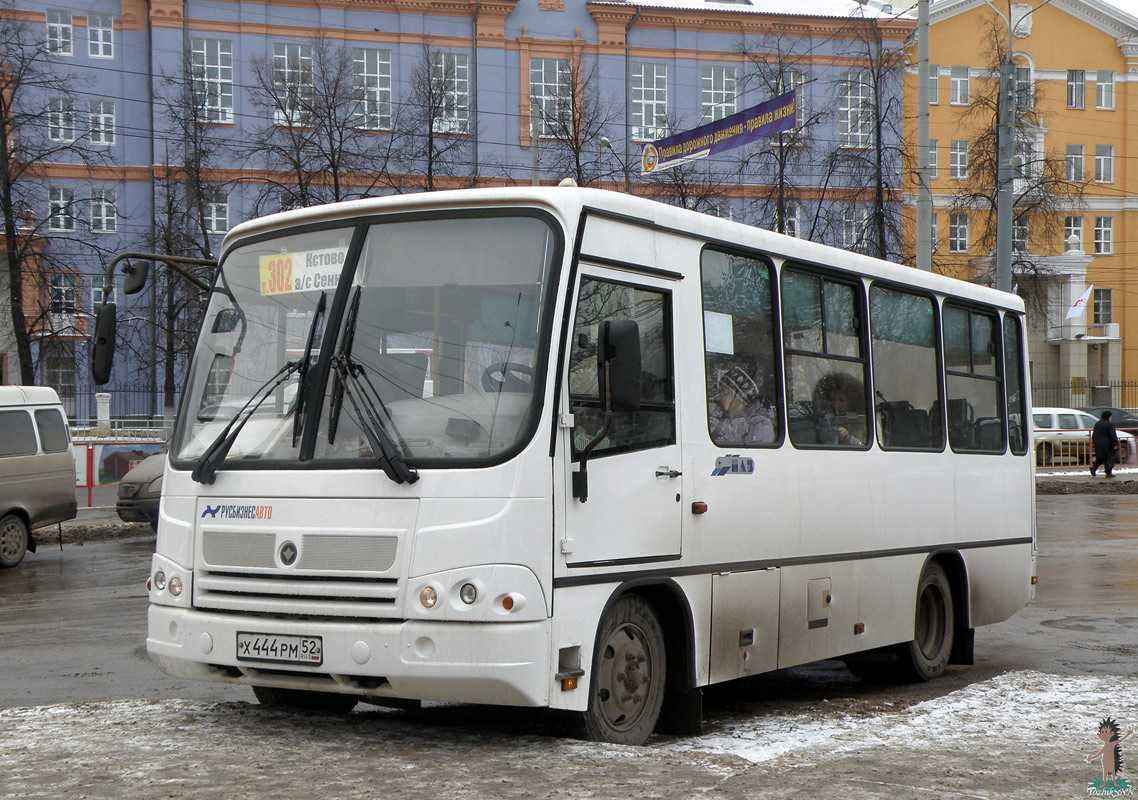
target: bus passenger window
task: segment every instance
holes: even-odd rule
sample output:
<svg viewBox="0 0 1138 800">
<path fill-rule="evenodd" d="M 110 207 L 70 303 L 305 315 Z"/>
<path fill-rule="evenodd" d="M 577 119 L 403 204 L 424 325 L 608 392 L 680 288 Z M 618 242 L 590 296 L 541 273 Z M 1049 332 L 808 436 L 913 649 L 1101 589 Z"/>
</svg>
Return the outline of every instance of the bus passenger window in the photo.
<svg viewBox="0 0 1138 800">
<path fill-rule="evenodd" d="M 770 263 L 760 260 L 706 249 L 701 258 L 708 427 L 712 441 L 721 446 L 749 446 L 776 445 L 781 439 L 781 408 L 775 356 L 774 313 Z"/>
<path fill-rule="evenodd" d="M 870 290 L 870 320 L 874 387 L 878 442 L 883 449 L 918 450 L 942 450 L 944 441 L 944 424 L 939 412 L 934 417 L 929 411 L 940 407 L 940 387 L 934 306 L 932 298 L 875 285 Z"/>
<path fill-rule="evenodd" d="M 863 295 L 859 284 L 841 282 L 787 267 L 782 274 L 782 298 L 788 425 L 789 438 L 796 447 L 821 446 L 843 448 L 865 448 L 872 427 L 866 413 L 866 360 L 861 326 Z"/>
<path fill-rule="evenodd" d="M 575 422 L 572 443 L 574 460 L 578 459 L 583 449 L 602 427 L 604 416 L 599 400 L 597 368 L 597 335 L 601 323 L 607 320 L 632 319 L 638 323 L 641 353 L 641 407 L 633 412 L 614 412 L 614 421 L 608 434 L 590 454 L 590 458 L 675 444 L 675 417 L 670 296 L 664 292 L 584 277 L 581 282 L 570 349 L 568 382 L 570 407 Z"/>
<path fill-rule="evenodd" d="M 1022 351 L 1022 343 L 1019 320 L 1009 314 L 1004 317 L 1003 325 L 1004 333 L 1004 354 L 1008 433 L 1010 450 L 1017 455 L 1025 454 L 1028 448 Z"/>
<path fill-rule="evenodd" d="M 1006 432 L 1003 417 L 1004 405 L 1000 363 L 1000 331 L 995 314 L 945 304 L 943 312 L 943 330 L 947 401 L 945 405 L 949 443 L 953 450 L 992 453 L 1004 453 Z"/>
</svg>

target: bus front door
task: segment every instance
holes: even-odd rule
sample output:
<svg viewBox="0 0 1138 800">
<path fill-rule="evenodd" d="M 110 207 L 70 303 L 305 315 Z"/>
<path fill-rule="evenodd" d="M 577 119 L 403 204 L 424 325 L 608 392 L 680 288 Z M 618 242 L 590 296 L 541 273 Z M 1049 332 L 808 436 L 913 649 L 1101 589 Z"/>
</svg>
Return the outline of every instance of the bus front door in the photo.
<svg viewBox="0 0 1138 800">
<path fill-rule="evenodd" d="M 625 275 L 598 268 L 582 275 L 578 288 L 568 371 L 569 410 L 573 416 L 569 472 L 580 472 L 583 454 L 587 462 L 587 497 L 566 497 L 565 527 L 561 547 L 568 566 L 619 563 L 647 563 L 679 557 L 682 496 L 681 454 L 677 434 L 672 296 L 667 280 L 657 282 L 639 276 L 634 284 Z M 607 320 L 636 321 L 640 340 L 641 400 L 638 410 L 614 412 L 607 433 L 598 394 L 597 341 L 600 324 Z"/>
</svg>

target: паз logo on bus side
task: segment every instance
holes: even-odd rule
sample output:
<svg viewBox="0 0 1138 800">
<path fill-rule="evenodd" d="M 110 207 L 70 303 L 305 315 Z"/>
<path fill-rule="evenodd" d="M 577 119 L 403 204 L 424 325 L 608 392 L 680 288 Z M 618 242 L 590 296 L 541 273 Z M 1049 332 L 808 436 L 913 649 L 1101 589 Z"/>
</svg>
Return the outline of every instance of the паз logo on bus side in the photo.
<svg viewBox="0 0 1138 800">
<path fill-rule="evenodd" d="M 711 475 L 715 477 L 723 476 L 729 474 L 752 474 L 754 471 L 754 462 L 752 458 L 743 456 L 736 454 L 729 454 L 717 458 Z"/>
</svg>

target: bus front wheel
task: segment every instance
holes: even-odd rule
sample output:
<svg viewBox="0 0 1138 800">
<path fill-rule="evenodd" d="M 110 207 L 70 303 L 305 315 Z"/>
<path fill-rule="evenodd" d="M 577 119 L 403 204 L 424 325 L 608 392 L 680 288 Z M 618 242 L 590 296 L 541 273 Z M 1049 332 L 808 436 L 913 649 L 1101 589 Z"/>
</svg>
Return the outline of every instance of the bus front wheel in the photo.
<svg viewBox="0 0 1138 800">
<path fill-rule="evenodd" d="M 951 587 L 947 574 L 940 564 L 931 561 L 923 570 L 918 586 L 916 601 L 915 639 L 901 648 L 900 665 L 904 667 L 905 676 L 912 680 L 927 681 L 940 676 L 948 665 L 952 647 L 955 621 Z"/>
<path fill-rule="evenodd" d="M 14 514 L 9 514 L 0 519 L 0 567 L 6 568 L 18 565 L 23 559 L 27 551 L 29 535 L 27 526 L 22 519 Z"/>
<path fill-rule="evenodd" d="M 356 706 L 358 699 L 355 695 L 260 686 L 253 686 L 253 691 L 260 704 L 270 707 L 287 708 L 330 713 L 348 713 Z"/>
<path fill-rule="evenodd" d="M 598 637 L 598 650 L 594 657 L 589 705 L 584 717 L 585 736 L 590 740 L 632 745 L 642 745 L 652 733 L 661 711 L 665 685 L 665 645 L 663 632 L 656 614 L 648 602 L 636 595 L 626 595 L 615 602 L 603 619 Z"/>
</svg>

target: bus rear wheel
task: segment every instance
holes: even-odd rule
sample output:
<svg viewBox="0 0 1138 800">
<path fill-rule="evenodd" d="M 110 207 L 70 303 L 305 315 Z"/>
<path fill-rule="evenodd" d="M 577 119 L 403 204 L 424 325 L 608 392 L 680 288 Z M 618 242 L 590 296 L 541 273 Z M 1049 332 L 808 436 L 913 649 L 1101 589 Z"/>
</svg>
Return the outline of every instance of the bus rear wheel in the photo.
<svg viewBox="0 0 1138 800">
<path fill-rule="evenodd" d="M 603 619 L 598 637 L 598 649 L 594 659 L 589 705 L 583 720 L 586 738 L 590 740 L 632 745 L 644 744 L 653 731 L 662 707 L 666 677 L 664 636 L 658 618 L 648 602 L 636 595 L 626 595 L 615 602 Z"/>
<path fill-rule="evenodd" d="M 932 562 L 925 567 L 918 584 L 916 601 L 915 640 L 901 646 L 899 662 L 905 678 L 916 681 L 928 681 L 941 675 L 948 665 L 953 641 L 955 621 L 951 587 L 947 574 L 940 564 Z"/>
<path fill-rule="evenodd" d="M 253 691 L 260 704 L 271 707 L 296 709 L 338 714 L 350 712 L 357 705 L 358 699 L 355 695 L 260 686 L 253 686 Z"/>
<path fill-rule="evenodd" d="M 27 526 L 22 519 L 14 514 L 9 514 L 0 519 L 0 567 L 4 568 L 13 567 L 21 563 L 26 553 L 29 540 L 29 535 Z"/>
</svg>

